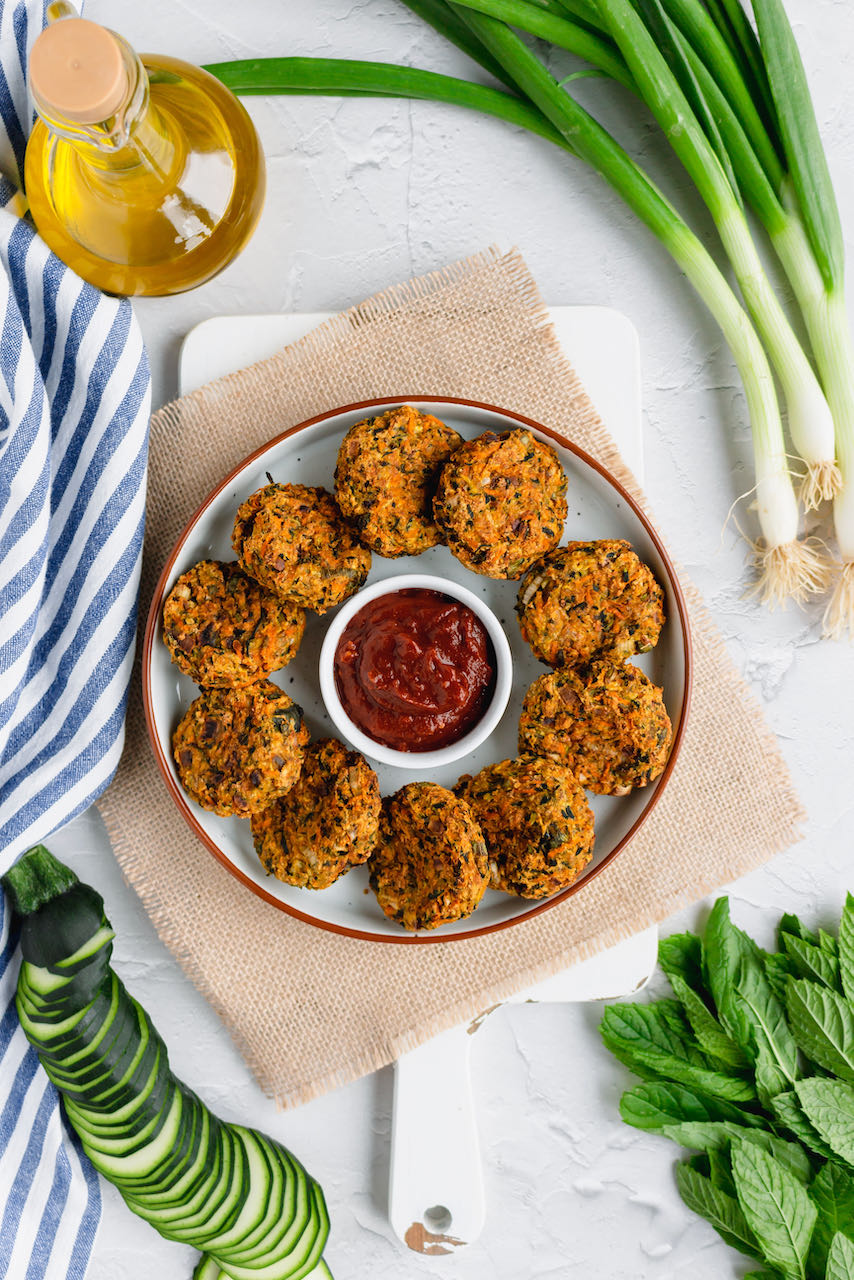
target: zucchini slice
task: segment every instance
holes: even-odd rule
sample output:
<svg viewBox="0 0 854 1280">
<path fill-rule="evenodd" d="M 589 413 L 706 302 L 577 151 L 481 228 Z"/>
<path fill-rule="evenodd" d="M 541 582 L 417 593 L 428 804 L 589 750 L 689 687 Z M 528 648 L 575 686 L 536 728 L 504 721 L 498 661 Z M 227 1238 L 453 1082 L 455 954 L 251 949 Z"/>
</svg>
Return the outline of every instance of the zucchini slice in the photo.
<svg viewBox="0 0 854 1280">
<path fill-rule="evenodd" d="M 22 921 L 22 962 L 15 997 L 22 1027 L 61 1094 L 65 1111 L 94 1167 L 117 1186 L 130 1208 L 170 1239 L 195 1245 L 202 1253 L 193 1280 L 332 1280 L 321 1256 L 329 1229 L 322 1193 L 297 1160 L 278 1143 L 254 1130 L 220 1121 L 171 1071 L 166 1046 L 141 1006 L 128 993 L 111 967 L 114 933 L 104 916 L 102 899 L 41 846 L 27 853 L 2 880 Z"/>
</svg>

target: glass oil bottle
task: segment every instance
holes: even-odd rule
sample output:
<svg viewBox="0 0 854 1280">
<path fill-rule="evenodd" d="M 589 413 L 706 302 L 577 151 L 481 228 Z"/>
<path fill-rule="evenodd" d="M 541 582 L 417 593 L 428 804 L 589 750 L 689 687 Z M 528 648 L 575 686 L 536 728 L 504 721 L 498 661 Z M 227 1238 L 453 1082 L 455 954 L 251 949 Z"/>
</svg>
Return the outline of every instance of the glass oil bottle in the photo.
<svg viewBox="0 0 854 1280">
<path fill-rule="evenodd" d="M 30 85 L 38 114 L 25 157 L 25 188 L 30 210 L 39 232 L 56 254 L 82 277 L 107 292 L 126 295 L 171 294 L 195 287 L 218 273 L 242 249 L 254 229 L 264 201 L 265 163 L 255 128 L 241 103 L 215 78 L 188 63 L 162 55 L 139 55 L 116 33 L 77 16 L 71 6 L 60 0 L 49 7 L 57 17 L 37 38 L 30 57 Z"/>
</svg>

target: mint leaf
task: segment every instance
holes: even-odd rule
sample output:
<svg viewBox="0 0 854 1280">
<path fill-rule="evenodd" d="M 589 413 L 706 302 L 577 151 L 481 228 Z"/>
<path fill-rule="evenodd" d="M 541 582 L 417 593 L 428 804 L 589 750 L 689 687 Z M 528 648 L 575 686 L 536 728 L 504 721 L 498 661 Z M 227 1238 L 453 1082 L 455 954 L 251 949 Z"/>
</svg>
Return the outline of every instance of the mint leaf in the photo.
<svg viewBox="0 0 854 1280">
<path fill-rule="evenodd" d="M 796 973 L 802 978 L 817 981 L 834 990 L 839 988 L 839 963 L 837 957 L 818 946 L 814 946 L 790 935 L 783 935 L 783 941 L 787 955 L 791 958 Z"/>
<path fill-rule="evenodd" d="M 775 996 L 782 1005 L 785 1001 L 785 991 L 787 978 L 791 975 L 795 976 L 792 963 L 787 955 L 777 952 L 763 955 L 763 966 L 767 980 Z"/>
<path fill-rule="evenodd" d="M 839 954 L 840 976 L 843 991 L 847 999 L 854 1002 L 854 897 L 848 892 L 841 917 L 838 935 L 838 948 Z"/>
<path fill-rule="evenodd" d="M 799 1144 L 786 1141 L 760 1129 L 750 1129 L 731 1122 L 693 1122 L 688 1121 L 666 1126 L 662 1129 L 663 1135 L 685 1146 L 709 1153 L 725 1150 L 733 1140 L 745 1142 L 756 1146 L 773 1156 L 785 1168 L 802 1183 L 808 1183 L 812 1175 L 812 1167 L 808 1157 Z"/>
<path fill-rule="evenodd" d="M 828 1256 L 825 1276 L 827 1280 L 854 1280 L 854 1243 L 841 1233 L 837 1233 L 832 1240 Z"/>
<path fill-rule="evenodd" d="M 834 991 L 810 981 L 790 979 L 787 985 L 786 1007 L 791 1028 L 799 1047 L 808 1058 L 845 1080 L 854 1082 L 854 1011 L 845 999 Z"/>
<path fill-rule="evenodd" d="M 779 1280 L 779 1273 L 766 1271 L 752 1271 L 744 1275 L 743 1280 Z"/>
<path fill-rule="evenodd" d="M 817 1212 L 803 1185 L 771 1155 L 742 1140 L 735 1140 L 731 1149 L 732 1168 L 738 1199 L 748 1226 L 764 1251 L 766 1262 L 801 1280 L 805 1277 L 805 1264 Z"/>
<path fill-rule="evenodd" d="M 724 1151 L 713 1150 L 706 1153 L 709 1166 L 708 1175 L 714 1188 L 735 1199 L 736 1195 L 735 1185 L 732 1176 L 731 1166 L 728 1149 Z"/>
<path fill-rule="evenodd" d="M 813 945 L 819 945 L 819 936 L 807 929 L 796 915 L 787 912 L 781 917 L 778 927 L 778 939 L 781 950 L 785 947 L 785 934 Z"/>
<path fill-rule="evenodd" d="M 713 1187 L 711 1181 L 683 1162 L 677 1166 L 675 1172 L 678 1190 L 687 1207 L 702 1217 L 714 1227 L 726 1242 L 736 1249 L 762 1262 L 764 1258 L 761 1250 L 736 1199 Z"/>
<path fill-rule="evenodd" d="M 751 958 L 743 960 L 736 988 L 736 995 L 742 1006 L 742 1014 L 749 1023 L 751 1041 L 755 1048 L 757 1060 L 764 1057 L 776 1066 L 786 1080 L 792 1082 L 800 1076 L 797 1045 L 786 1021 L 783 1007 L 771 990 L 760 963 Z M 773 1089 L 774 1094 L 782 1089 Z"/>
<path fill-rule="evenodd" d="M 809 1189 L 810 1196 L 819 1211 L 811 1245 L 808 1263 L 809 1275 L 819 1280 L 825 1276 L 828 1255 L 831 1243 L 835 1235 L 840 1232 L 850 1238 L 854 1238 L 854 1177 L 841 1166 L 829 1160 L 816 1175 Z"/>
<path fill-rule="evenodd" d="M 812 1077 L 798 1082 L 795 1087 L 799 1102 L 807 1118 L 834 1153 L 843 1159 L 846 1163 L 854 1165 L 854 1089 L 844 1082 L 818 1077 Z"/>
<path fill-rule="evenodd" d="M 703 970 L 707 986 L 713 997 L 721 1022 L 738 1043 L 745 1045 L 750 1039 L 750 1024 L 744 1018 L 734 998 L 735 989 L 743 961 L 759 959 L 759 950 L 751 938 L 733 925 L 730 919 L 728 898 L 722 897 L 716 901 L 710 914 L 703 939 Z"/>
<path fill-rule="evenodd" d="M 661 968 L 669 978 L 675 973 L 682 977 L 694 989 L 702 988 L 702 944 L 699 936 L 691 933 L 670 935 L 659 941 L 658 960 Z"/>
<path fill-rule="evenodd" d="M 838 960 L 839 951 L 837 939 L 823 930 L 819 928 L 819 946 L 822 951 Z"/>
<path fill-rule="evenodd" d="M 673 971 L 669 976 L 674 992 L 681 1003 L 689 1023 L 699 1044 L 706 1054 L 731 1067 L 744 1068 L 750 1066 L 750 1061 L 740 1046 L 726 1033 L 721 1025 L 709 1010 L 697 992 L 693 990 L 679 973 Z"/>
<path fill-rule="evenodd" d="M 831 1158 L 834 1154 L 805 1116 L 794 1090 L 788 1090 L 770 1099 L 770 1106 L 784 1126 L 798 1139 L 801 1144 L 813 1152 L 825 1158 Z"/>
<path fill-rule="evenodd" d="M 736 1042 L 745 1049 L 756 1062 L 763 1060 L 763 1091 L 769 1095 L 780 1092 L 799 1076 L 797 1047 L 785 1020 L 783 1006 L 774 993 L 766 976 L 761 953 L 751 938 L 731 923 L 727 898 L 721 898 L 715 904 L 710 915 L 703 943 L 703 961 L 705 977 L 712 992 L 721 1022 Z M 774 1064 L 780 1074 L 779 1079 L 774 1077 L 769 1064 Z"/>
<path fill-rule="evenodd" d="M 685 1121 L 731 1121 L 737 1124 L 761 1126 L 765 1123 L 764 1119 L 722 1099 L 703 1094 L 676 1083 L 657 1081 L 639 1085 L 623 1094 L 620 1103 L 620 1114 L 625 1122 L 639 1129 L 651 1132 L 661 1132 L 664 1126 Z"/>
</svg>

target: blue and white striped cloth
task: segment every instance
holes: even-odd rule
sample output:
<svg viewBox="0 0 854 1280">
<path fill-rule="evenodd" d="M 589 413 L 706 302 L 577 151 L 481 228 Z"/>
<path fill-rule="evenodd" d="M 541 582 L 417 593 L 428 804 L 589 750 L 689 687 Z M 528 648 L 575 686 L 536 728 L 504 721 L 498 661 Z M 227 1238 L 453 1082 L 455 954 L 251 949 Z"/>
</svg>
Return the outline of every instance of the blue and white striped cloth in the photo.
<svg viewBox="0 0 854 1280">
<path fill-rule="evenodd" d="M 145 352 L 129 303 L 106 298 L 67 269 L 17 214 L 24 148 L 33 117 L 26 87 L 27 52 L 44 23 L 44 0 L 0 0 L 0 336 L 0 873 L 25 850 L 87 807 L 106 787 L 118 763 L 133 652 L 143 520 L 150 382 Z M 17 1022 L 13 1001 L 18 961 L 8 904 L 0 906 L 0 1280 L 83 1280 L 101 1212 L 97 1177 L 62 1122 L 58 1100 Z"/>
</svg>

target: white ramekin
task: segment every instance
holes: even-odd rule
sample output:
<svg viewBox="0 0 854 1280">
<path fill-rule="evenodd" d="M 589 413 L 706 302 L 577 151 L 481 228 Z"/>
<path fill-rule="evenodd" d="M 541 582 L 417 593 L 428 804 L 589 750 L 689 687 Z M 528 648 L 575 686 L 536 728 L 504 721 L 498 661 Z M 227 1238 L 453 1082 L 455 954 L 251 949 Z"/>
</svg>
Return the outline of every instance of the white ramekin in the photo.
<svg viewBox="0 0 854 1280">
<path fill-rule="evenodd" d="M 510 647 L 501 625 L 492 610 L 471 591 L 451 580 L 431 575 L 403 574 L 384 579 L 359 591 L 342 606 L 326 632 L 319 659 L 319 682 L 326 709 L 337 730 L 359 751 L 381 763 L 412 771 L 424 770 L 448 764 L 470 753 L 485 740 L 498 724 L 506 708 L 512 686 L 512 661 Z M 351 618 L 365 605 L 381 596 L 412 588 L 441 592 L 471 609 L 485 627 L 495 653 L 496 677 L 492 698 L 478 722 L 459 740 L 447 746 L 433 750 L 406 752 L 397 750 L 375 741 L 354 724 L 344 709 L 337 692 L 334 675 L 334 657 L 340 637 Z"/>
</svg>

